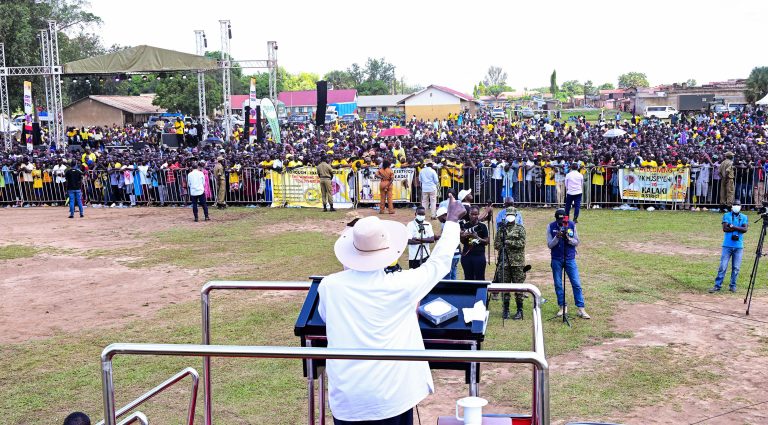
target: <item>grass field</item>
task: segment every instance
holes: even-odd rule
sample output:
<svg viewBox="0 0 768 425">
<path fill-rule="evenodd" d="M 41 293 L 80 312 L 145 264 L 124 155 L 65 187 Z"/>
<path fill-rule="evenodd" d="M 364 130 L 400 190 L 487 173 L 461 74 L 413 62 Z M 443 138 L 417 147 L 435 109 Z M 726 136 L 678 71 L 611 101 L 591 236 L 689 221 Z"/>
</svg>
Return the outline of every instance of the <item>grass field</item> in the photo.
<svg viewBox="0 0 768 425">
<path fill-rule="evenodd" d="M 620 330 L 612 319 L 622 308 L 705 292 L 712 284 L 723 234 L 718 231 L 721 216 L 716 213 L 595 211 L 584 212 L 578 229 L 583 242 L 578 259 L 591 321 L 575 319 L 573 328 L 567 328 L 557 320 L 544 323 L 547 356 L 577 356 L 581 349 L 632 337 L 632 331 Z M 344 213 L 321 214 L 304 209 L 231 210 L 213 225 L 194 229 L 175 227 L 152 234 L 141 250 L 131 249 L 132 258 L 125 260 L 130 267 L 143 269 L 163 264 L 202 272 L 200 287 L 208 278 L 262 280 L 305 280 L 311 274 L 329 274 L 339 269 L 331 248 L 345 219 Z M 199 343 L 200 339 L 200 307 L 197 299 L 162 308 L 156 315 L 113 328 L 64 332 L 51 338 L 0 346 L 0 417 L 8 424 L 58 423 L 69 411 L 82 410 L 101 419 L 99 353 L 111 342 Z M 622 417 L 622 413 L 673 399 L 679 389 L 719 383 L 723 375 L 706 367 L 713 359 L 704 351 L 689 351 L 661 344 L 634 350 L 617 349 L 601 361 L 584 363 L 578 370 L 556 368 L 551 375 L 552 418 L 610 419 Z M 215 418 L 222 424 L 253 423 L 296 424 L 305 422 L 306 389 L 299 362 L 278 360 L 214 360 Z M 268 345 L 299 345 L 292 328 L 303 298 L 299 295 L 217 293 L 213 298 L 213 343 Z M 135 357 L 122 356 L 115 359 L 117 405 L 124 404 L 187 365 L 200 369 L 198 359 Z M 539 285 L 547 299 L 554 300 L 544 230 L 553 210 L 524 209 L 529 259 L 534 269 L 528 280 Z M 492 316 L 484 348 L 502 350 L 529 350 L 531 338 L 529 314 L 524 322 L 500 322 L 498 302 L 491 304 Z M 150 402 L 143 410 L 153 423 L 181 424 L 189 392 L 186 383 Z M 530 373 L 524 372 L 521 378 L 484 386 L 483 394 L 495 403 L 528 412 Z M 753 229 L 747 240 L 740 282 L 742 289 L 749 275 L 757 230 Z M 0 249 L 0 269 L 8 259 L 36 254 L 8 246 Z M 87 253 L 103 258 L 126 256 L 124 248 Z M 557 305 L 553 300 L 543 305 L 544 317 L 554 316 Z M 491 367 L 485 372 L 489 381 L 495 381 Z M 202 397 L 198 404 L 198 421 L 202 411 Z"/>
</svg>

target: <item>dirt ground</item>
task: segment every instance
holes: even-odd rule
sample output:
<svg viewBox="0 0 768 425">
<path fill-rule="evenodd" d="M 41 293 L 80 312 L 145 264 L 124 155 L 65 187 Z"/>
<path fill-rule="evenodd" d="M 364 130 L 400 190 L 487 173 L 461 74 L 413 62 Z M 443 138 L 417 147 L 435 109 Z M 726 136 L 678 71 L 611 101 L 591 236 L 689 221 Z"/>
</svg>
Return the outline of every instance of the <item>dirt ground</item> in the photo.
<svg viewBox="0 0 768 425">
<path fill-rule="evenodd" d="M 167 266 L 144 269 L 128 268 L 119 258 L 89 255 L 89 251 L 117 248 L 141 248 L 147 233 L 177 226 L 206 226 L 210 223 L 192 223 L 188 209 L 130 209 L 118 210 L 88 209 L 84 219 L 67 219 L 65 210 L 58 208 L 21 209 L 0 209 L 3 222 L 0 245 L 18 244 L 34 246 L 40 253 L 34 257 L 3 261 L 0 276 L 0 291 L 5 296 L 0 308 L 0 343 L 17 343 L 65 332 L 119 325 L 139 317 L 145 317 L 170 304 L 198 300 L 200 287 L 209 277 L 196 271 Z M 735 296 L 729 293 L 713 295 L 686 295 L 678 302 L 638 303 L 622 310 L 612 319 L 618 332 L 632 332 L 632 338 L 613 340 L 549 359 L 553 374 L 595 366 L 621 348 L 668 346 L 692 357 L 711 359 L 711 368 L 725 376 L 714 388 L 705 385 L 676 390 L 674 398 L 657 405 L 625 412 L 612 419 L 631 424 L 693 423 L 768 399 L 763 390 L 768 379 L 768 322 L 758 322 L 768 316 L 768 308 L 764 299 L 753 304 L 753 313 L 748 319 L 743 316 L 743 292 Z M 462 376 L 435 374 L 442 397 L 432 397 L 422 404 L 420 414 L 425 423 L 434 423 L 436 415 L 453 411 L 452 401 L 466 395 Z M 702 422 L 706 424 L 768 424 L 768 405 L 759 405 Z M 485 369 L 498 380 L 510 375 L 508 369 Z M 397 220 L 408 221 L 412 212 L 398 211 Z M 536 260 L 547 253 L 537 249 L 527 253 Z M 351 219 L 354 214 L 369 215 L 372 211 L 349 212 L 346 218 Z M 280 226 L 274 226 L 269 232 L 281 231 Z M 640 251 L 650 250 L 648 246 L 637 246 Z"/>
<path fill-rule="evenodd" d="M 0 245 L 31 245 L 40 251 L 35 257 L 4 261 L 0 275 L 0 292 L 5 297 L 0 307 L 0 343 L 12 343 L 50 336 L 59 332 L 119 325 L 139 317 L 145 317 L 170 304 L 199 299 L 199 290 L 206 279 L 195 272 L 172 267 L 158 267 L 151 269 L 133 269 L 121 264 L 120 258 L 89 255 L 88 251 L 118 248 L 142 248 L 145 232 L 165 229 L 189 221 L 190 213 L 187 209 L 166 209 L 159 215 L 157 210 L 137 209 L 86 209 L 86 218 L 66 219 L 67 212 L 61 208 L 36 208 L 32 209 L 0 209 L 3 221 L 3 230 L 0 234 Z M 189 225 L 209 225 L 190 221 Z"/>
</svg>

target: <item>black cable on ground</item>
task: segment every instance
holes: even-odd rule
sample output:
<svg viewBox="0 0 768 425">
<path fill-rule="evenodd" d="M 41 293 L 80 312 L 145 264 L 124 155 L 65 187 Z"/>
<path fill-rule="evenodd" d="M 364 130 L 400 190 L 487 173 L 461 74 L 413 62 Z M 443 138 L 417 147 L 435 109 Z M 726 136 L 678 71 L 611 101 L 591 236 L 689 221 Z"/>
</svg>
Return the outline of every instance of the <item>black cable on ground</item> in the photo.
<svg viewBox="0 0 768 425">
<path fill-rule="evenodd" d="M 768 403 L 768 399 L 760 402 L 745 406 L 734 409 L 717 415 L 711 416 L 696 422 L 689 423 L 688 425 L 694 425 L 703 423 L 707 421 L 733 413 L 737 411 L 749 408 L 763 404 Z"/>
</svg>

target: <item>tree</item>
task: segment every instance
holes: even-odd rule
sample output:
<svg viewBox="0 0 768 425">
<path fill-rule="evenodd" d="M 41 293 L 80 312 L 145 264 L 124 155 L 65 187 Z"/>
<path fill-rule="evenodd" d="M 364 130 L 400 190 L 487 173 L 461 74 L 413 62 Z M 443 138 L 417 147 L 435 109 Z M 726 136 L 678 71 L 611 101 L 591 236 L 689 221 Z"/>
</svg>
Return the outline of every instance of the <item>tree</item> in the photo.
<svg viewBox="0 0 768 425">
<path fill-rule="evenodd" d="M 554 95 L 556 95 L 559 91 L 557 83 L 556 70 L 553 70 L 553 71 L 550 77 L 550 89 L 549 87 L 550 92 Z"/>
<path fill-rule="evenodd" d="M 481 80 L 476 86 L 473 95 L 476 99 L 482 96 L 487 96 L 488 92 L 487 88 L 483 82 Z"/>
<path fill-rule="evenodd" d="M 284 89 L 288 91 L 315 90 L 316 88 L 316 82 L 321 79 L 317 74 L 305 72 L 301 72 L 294 75 L 288 74 L 283 84 Z"/>
<path fill-rule="evenodd" d="M 490 66 L 488 70 L 486 75 L 483 80 L 483 84 L 487 87 L 498 86 L 506 86 L 507 82 L 507 73 L 503 71 L 501 67 L 494 66 Z"/>
<path fill-rule="evenodd" d="M 596 87 L 595 89 L 593 82 L 590 80 L 588 80 L 583 83 L 583 92 L 585 101 L 587 100 L 587 96 L 591 96 L 596 94 L 597 92 Z"/>
<path fill-rule="evenodd" d="M 560 90 L 568 96 L 572 96 L 579 95 L 583 94 L 583 87 L 579 81 L 575 80 L 569 80 L 562 83 Z"/>
<path fill-rule="evenodd" d="M 746 82 L 746 87 L 745 94 L 748 102 L 754 102 L 763 98 L 768 92 L 768 66 L 764 66 L 762 67 L 755 67 L 751 72 Z"/>
<path fill-rule="evenodd" d="M 697 86 L 697 82 L 695 79 L 691 78 L 685 81 L 687 82 L 683 83 L 686 84 L 687 87 L 695 87 Z"/>
<path fill-rule="evenodd" d="M 6 66 L 12 67 L 40 64 L 40 43 L 37 37 L 40 29 L 48 29 L 47 20 L 52 19 L 58 22 L 60 30 L 58 36 L 61 64 L 96 54 L 102 54 L 104 49 L 98 36 L 87 34 L 86 30 L 101 23 L 100 18 L 86 11 L 88 4 L 86 0 L 59 0 L 54 8 L 49 2 L 17 1 L 0 1 L 0 39 L 5 44 Z M 23 104 L 23 80 L 30 80 L 33 84 L 33 93 L 38 105 L 44 104 L 43 77 L 8 77 L 10 110 L 20 109 Z"/>
<path fill-rule="evenodd" d="M 627 72 L 629 73 L 621 74 L 618 78 L 618 87 L 622 88 L 639 87 L 650 87 L 647 77 L 645 73 L 637 72 Z"/>
<path fill-rule="evenodd" d="M 611 90 L 615 89 L 615 87 L 612 83 L 608 82 L 608 83 L 601 84 L 598 88 L 598 90 Z"/>
<path fill-rule="evenodd" d="M 354 88 L 354 82 L 352 76 L 349 72 L 342 70 L 334 70 L 325 74 L 323 78 L 324 80 L 328 81 L 329 85 L 336 89 L 345 89 Z"/>
</svg>

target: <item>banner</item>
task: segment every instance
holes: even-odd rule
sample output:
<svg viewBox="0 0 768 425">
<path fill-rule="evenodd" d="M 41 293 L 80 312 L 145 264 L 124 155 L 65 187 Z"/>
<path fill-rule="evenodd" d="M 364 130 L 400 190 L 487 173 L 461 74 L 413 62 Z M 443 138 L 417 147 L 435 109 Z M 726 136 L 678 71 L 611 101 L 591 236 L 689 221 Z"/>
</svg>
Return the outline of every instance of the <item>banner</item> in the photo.
<svg viewBox="0 0 768 425">
<path fill-rule="evenodd" d="M 32 83 L 28 81 L 23 81 L 23 102 L 25 117 L 24 130 L 26 147 L 30 153 L 33 149 L 32 116 L 34 112 L 32 100 Z"/>
<path fill-rule="evenodd" d="M 623 200 L 637 200 L 661 202 L 684 202 L 690 184 L 688 168 L 677 169 L 659 168 L 638 168 L 634 169 L 619 169 L 619 189 Z"/>
<path fill-rule="evenodd" d="M 300 167 L 282 174 L 275 171 L 268 172 L 267 177 L 272 180 L 272 207 L 279 207 L 284 204 L 289 207 L 299 206 L 303 207 L 318 208 L 322 207 L 322 199 L 320 187 L 320 181 L 315 167 Z M 354 208 L 354 174 L 350 168 L 333 169 L 332 190 L 334 208 Z"/>
<path fill-rule="evenodd" d="M 379 203 L 381 198 L 379 189 L 380 179 L 375 175 L 378 168 L 374 167 L 362 170 L 358 173 L 360 181 L 358 193 L 359 197 L 358 203 Z M 393 202 L 410 202 L 411 197 L 413 178 L 416 171 L 412 168 L 392 168 L 395 177 L 393 183 Z"/>
<path fill-rule="evenodd" d="M 249 101 L 250 113 L 248 118 L 250 124 L 253 125 L 256 123 L 256 108 L 260 103 L 257 97 L 256 92 L 256 79 L 251 77 L 250 82 Z M 252 135 L 253 133 L 254 127 L 252 125 L 251 130 Z"/>
<path fill-rule="evenodd" d="M 261 106 L 262 112 L 267 119 L 272 133 L 273 142 L 280 143 L 280 129 L 276 111 L 273 103 L 269 99 L 265 98 L 261 100 Z"/>
</svg>

